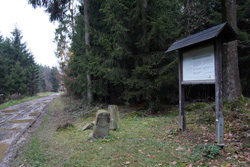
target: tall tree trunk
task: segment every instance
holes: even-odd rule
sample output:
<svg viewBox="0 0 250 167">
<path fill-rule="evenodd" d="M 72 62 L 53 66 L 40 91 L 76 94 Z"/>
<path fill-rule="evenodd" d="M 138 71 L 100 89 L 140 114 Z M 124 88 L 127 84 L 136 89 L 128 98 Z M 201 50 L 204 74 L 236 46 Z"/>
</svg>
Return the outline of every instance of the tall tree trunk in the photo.
<svg viewBox="0 0 250 167">
<path fill-rule="evenodd" d="M 72 32 L 72 38 L 75 34 L 75 29 L 74 14 L 74 2 L 75 4 L 74 0 L 70 1 L 69 2 L 69 6 L 70 16 L 71 26 L 70 24 Z"/>
<path fill-rule="evenodd" d="M 239 97 L 242 93 L 241 91 L 241 87 L 239 75 L 238 60 L 237 40 L 224 44 L 223 49 L 224 56 L 223 57 L 223 96 L 224 100 L 229 102 L 233 102 L 237 101 Z M 237 28 L 237 24 L 236 7 L 236 0 L 222 0 L 222 10 L 223 8 L 222 16 L 223 22 L 228 22 L 236 32 Z"/>
<path fill-rule="evenodd" d="M 144 13 L 142 16 L 143 22 L 144 20 L 143 26 L 142 30 L 143 28 L 143 35 L 146 39 L 147 30 L 146 23 L 146 17 Z M 146 10 L 148 6 L 148 4 L 147 0 L 143 0 L 142 8 L 143 7 L 145 11 L 146 14 Z"/>
<path fill-rule="evenodd" d="M 141 3 L 142 7 L 141 5 L 142 9 L 143 9 L 141 15 L 142 13 L 142 27 L 143 37 L 142 35 L 143 40 L 143 44 L 141 49 L 143 49 L 139 51 L 143 53 L 150 51 L 149 50 L 149 49 L 148 45 L 146 41 L 147 41 L 147 16 L 146 11 L 148 6 L 148 2 L 147 1 L 149 0 L 142 0 L 142 5 Z"/>
<path fill-rule="evenodd" d="M 86 53 L 88 56 L 88 50 L 90 46 L 90 41 L 88 29 L 89 27 L 89 17 L 88 12 L 89 4 L 88 0 L 83 0 L 84 6 L 84 14 L 85 30 L 85 45 L 87 46 L 86 49 Z M 86 77 L 87 79 L 87 99 L 89 106 L 93 101 L 93 96 L 91 86 L 91 74 L 90 76 L 89 71 L 88 69 Z"/>
</svg>

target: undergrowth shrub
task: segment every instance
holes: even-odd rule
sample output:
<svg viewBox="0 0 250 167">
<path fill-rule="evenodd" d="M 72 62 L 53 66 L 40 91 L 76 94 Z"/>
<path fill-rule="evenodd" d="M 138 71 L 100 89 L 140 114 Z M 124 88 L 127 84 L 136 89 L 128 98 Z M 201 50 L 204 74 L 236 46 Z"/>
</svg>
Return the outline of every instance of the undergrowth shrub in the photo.
<svg viewBox="0 0 250 167">
<path fill-rule="evenodd" d="M 65 130 L 72 130 L 74 127 L 75 126 L 71 123 L 67 123 L 63 125 L 59 125 L 59 126 L 56 131 L 59 132 Z"/>
<path fill-rule="evenodd" d="M 209 158 L 213 159 L 218 155 L 220 154 L 220 147 L 216 146 L 218 145 L 212 144 L 200 144 L 195 146 L 193 151 L 190 157 L 193 161 L 197 161 L 204 158 Z"/>
</svg>

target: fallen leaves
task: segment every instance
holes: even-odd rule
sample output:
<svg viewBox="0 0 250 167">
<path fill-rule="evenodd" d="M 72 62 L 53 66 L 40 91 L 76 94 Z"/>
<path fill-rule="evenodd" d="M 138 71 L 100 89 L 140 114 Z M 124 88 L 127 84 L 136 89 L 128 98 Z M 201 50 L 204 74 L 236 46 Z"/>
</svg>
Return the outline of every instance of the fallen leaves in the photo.
<svg viewBox="0 0 250 167">
<path fill-rule="evenodd" d="M 209 140 L 204 140 L 205 143 L 208 143 Z"/>
<path fill-rule="evenodd" d="M 209 128 L 205 127 L 202 126 L 201 128 L 204 130 L 207 130 Z"/>
<path fill-rule="evenodd" d="M 173 161 L 168 164 L 172 165 L 176 165 L 178 163 L 174 161 Z"/>
<path fill-rule="evenodd" d="M 141 153 L 142 154 L 146 154 L 140 150 L 137 151 Z"/>
<path fill-rule="evenodd" d="M 130 163 L 130 161 L 126 161 L 125 163 L 121 163 L 122 166 L 129 165 Z"/>
<path fill-rule="evenodd" d="M 129 165 L 130 163 L 131 162 L 127 161 L 126 160 L 125 165 Z"/>
<path fill-rule="evenodd" d="M 154 158 L 157 156 L 155 155 L 151 155 L 149 154 L 145 157 L 149 157 Z"/>
<path fill-rule="evenodd" d="M 177 148 L 176 149 L 177 151 L 182 150 L 186 149 L 185 148 L 180 146 Z"/>
</svg>

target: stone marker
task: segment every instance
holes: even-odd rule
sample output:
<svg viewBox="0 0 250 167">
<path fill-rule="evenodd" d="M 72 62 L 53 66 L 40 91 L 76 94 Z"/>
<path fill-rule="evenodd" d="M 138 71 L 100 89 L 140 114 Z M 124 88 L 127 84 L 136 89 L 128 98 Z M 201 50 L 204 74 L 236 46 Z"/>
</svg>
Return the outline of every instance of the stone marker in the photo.
<svg viewBox="0 0 250 167">
<path fill-rule="evenodd" d="M 110 113 L 105 110 L 98 110 L 96 117 L 95 125 L 94 128 L 93 133 L 91 133 L 89 137 L 92 139 L 102 139 L 108 136 L 109 136 L 110 117 Z"/>
<path fill-rule="evenodd" d="M 108 112 L 109 112 L 111 117 L 110 120 L 110 129 L 113 130 L 118 130 L 120 126 L 119 125 L 119 119 L 120 121 L 118 107 L 117 105 L 109 105 L 108 108 Z"/>
</svg>

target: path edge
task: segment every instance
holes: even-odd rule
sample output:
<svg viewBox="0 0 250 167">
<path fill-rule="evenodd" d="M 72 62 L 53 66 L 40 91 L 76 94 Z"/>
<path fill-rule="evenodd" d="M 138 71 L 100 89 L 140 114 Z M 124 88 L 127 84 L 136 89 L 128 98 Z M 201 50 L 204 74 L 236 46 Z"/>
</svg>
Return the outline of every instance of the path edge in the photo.
<svg viewBox="0 0 250 167">
<path fill-rule="evenodd" d="M 12 167 L 10 166 L 12 163 L 14 158 L 16 157 L 18 149 L 18 143 L 22 136 L 23 136 L 27 133 L 29 133 L 28 130 L 31 129 L 32 126 L 40 120 L 48 113 L 48 109 L 51 104 L 54 100 L 60 96 L 61 95 L 53 97 L 53 98 L 47 105 L 43 107 L 42 112 L 38 115 L 34 121 L 29 124 L 26 128 L 22 130 L 20 134 L 16 137 L 16 139 L 12 141 L 10 145 L 6 151 L 5 156 L 2 160 L 1 164 L 0 162 L 0 167 Z M 38 128 L 40 126 L 39 124 Z"/>
</svg>

